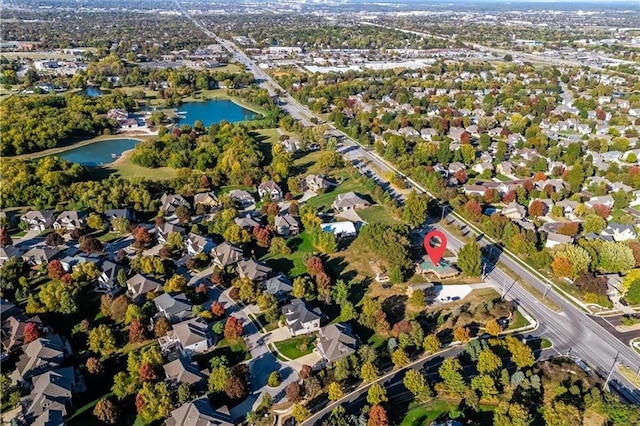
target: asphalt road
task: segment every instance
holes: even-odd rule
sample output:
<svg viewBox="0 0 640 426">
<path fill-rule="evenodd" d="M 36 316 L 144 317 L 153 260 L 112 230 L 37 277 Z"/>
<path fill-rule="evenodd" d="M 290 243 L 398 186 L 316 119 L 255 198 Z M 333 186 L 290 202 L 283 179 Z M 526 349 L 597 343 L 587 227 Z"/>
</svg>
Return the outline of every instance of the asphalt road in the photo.
<svg viewBox="0 0 640 426">
<path fill-rule="evenodd" d="M 628 381 L 613 367 L 614 362 L 623 363 L 636 372 L 640 367 L 640 356 L 628 345 L 622 342 L 561 295 L 545 281 L 515 260 L 515 255 L 500 254 L 499 259 L 511 270 L 561 308 L 563 312 L 556 313 L 514 281 L 504 272 L 497 268 L 489 268 L 487 278 L 500 286 L 504 285 L 507 290 L 506 297 L 516 302 L 531 314 L 538 321 L 540 333 L 552 340 L 558 353 L 575 356 L 583 360 L 605 378 L 611 370 L 611 385 L 629 400 L 640 404 L 640 391 Z M 289 95 L 234 44 L 217 36 L 183 11 L 185 15 L 210 36 L 216 38 L 239 61 L 273 94 L 279 93 L 281 106 L 295 118 L 305 122 L 310 122 L 314 115 Z M 367 168 L 359 167 L 366 175 L 369 170 L 377 181 L 389 185 L 381 175 L 394 171 L 404 177 L 409 185 L 418 191 L 426 193 L 433 197 L 426 189 L 405 176 L 397 169 L 369 150 L 364 148 L 341 131 L 342 137 L 339 141 L 342 145 L 341 152 L 351 161 L 357 160 Z M 438 226 L 447 236 L 452 247 L 462 245 L 461 241 L 443 228 Z M 484 236 L 478 240 L 482 247 L 493 243 Z M 461 219 L 454 214 L 449 215 L 457 224 L 466 226 Z M 375 165 L 377 174 L 370 169 L 368 165 Z M 398 200 L 402 202 L 403 198 L 398 194 Z M 181 10 L 180 3 L 175 2 Z M 476 230 L 471 232 L 480 235 Z"/>
</svg>

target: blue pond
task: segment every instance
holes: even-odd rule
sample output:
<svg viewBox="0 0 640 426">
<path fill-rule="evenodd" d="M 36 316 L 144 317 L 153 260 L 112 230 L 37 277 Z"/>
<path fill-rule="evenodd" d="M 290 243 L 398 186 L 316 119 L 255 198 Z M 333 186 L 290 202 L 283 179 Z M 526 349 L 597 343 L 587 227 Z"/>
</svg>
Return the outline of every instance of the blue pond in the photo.
<svg viewBox="0 0 640 426">
<path fill-rule="evenodd" d="M 94 97 L 98 97 L 107 94 L 108 92 L 94 86 L 87 86 L 86 88 L 81 91 L 81 93 L 88 95 L 86 96 Z"/>
<path fill-rule="evenodd" d="M 184 117 L 179 119 L 178 126 L 186 124 L 192 126 L 196 120 L 199 120 L 207 127 L 214 123 L 218 123 L 224 120 L 231 122 L 238 122 L 254 118 L 257 115 L 253 112 L 240 106 L 229 100 L 211 100 L 203 102 L 191 102 L 180 105 L 177 109 L 179 116 Z"/>
<path fill-rule="evenodd" d="M 133 148 L 141 141 L 132 139 L 109 139 L 69 150 L 59 154 L 58 156 L 63 159 L 89 166 L 97 166 L 110 163 L 114 161 L 112 154 L 120 155 L 125 151 Z"/>
</svg>

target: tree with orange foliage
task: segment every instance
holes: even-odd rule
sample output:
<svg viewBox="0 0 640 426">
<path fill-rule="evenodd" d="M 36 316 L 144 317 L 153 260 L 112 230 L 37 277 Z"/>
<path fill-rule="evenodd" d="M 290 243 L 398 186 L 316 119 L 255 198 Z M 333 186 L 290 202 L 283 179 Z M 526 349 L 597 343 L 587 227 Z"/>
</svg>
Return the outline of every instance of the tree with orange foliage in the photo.
<svg viewBox="0 0 640 426">
<path fill-rule="evenodd" d="M 604 204 L 594 204 L 593 209 L 594 213 L 606 220 L 606 219 L 610 216 L 612 208 Z"/>
<path fill-rule="evenodd" d="M 552 270 L 555 276 L 560 278 L 565 277 L 573 277 L 573 266 L 571 262 L 567 259 L 563 257 L 556 257 L 551 265 Z"/>
<path fill-rule="evenodd" d="M 530 203 L 528 211 L 529 215 L 529 216 L 533 217 L 542 216 L 545 214 L 547 208 L 546 204 L 539 200 L 535 200 Z"/>
<path fill-rule="evenodd" d="M 540 171 L 536 173 L 533 178 L 534 181 L 542 181 L 546 180 L 547 177 L 545 173 L 541 171 Z"/>
<path fill-rule="evenodd" d="M 367 426 L 388 426 L 389 422 L 387 414 L 385 409 L 381 405 L 377 404 L 372 406 L 369 413 L 369 417 L 368 421 Z"/>
<path fill-rule="evenodd" d="M 146 331 L 144 323 L 137 319 L 131 321 L 129 328 L 129 342 L 133 343 L 138 342 L 143 342 L 146 338 Z"/>
<path fill-rule="evenodd" d="M 471 337 L 469 328 L 465 327 L 457 327 L 453 332 L 453 339 L 456 341 L 462 342 L 464 343 L 470 340 Z"/>
<path fill-rule="evenodd" d="M 157 379 L 157 375 L 154 369 L 150 365 L 146 363 L 142 363 L 139 368 L 138 372 L 139 376 L 141 382 L 152 381 Z"/>
<path fill-rule="evenodd" d="M 227 320 L 225 324 L 224 333 L 225 338 L 230 341 L 235 341 L 241 337 L 243 333 L 243 327 L 241 323 L 236 317 L 230 316 Z"/>
<path fill-rule="evenodd" d="M 471 199 L 465 203 L 463 208 L 466 213 L 468 218 L 473 221 L 478 221 L 482 215 L 482 207 L 479 202 L 474 199 Z"/>
<path fill-rule="evenodd" d="M 55 259 L 54 259 L 47 264 L 48 277 L 51 279 L 59 279 L 64 273 L 64 269 L 61 262 L 59 260 Z"/>
<path fill-rule="evenodd" d="M 576 236 L 578 234 L 579 230 L 579 223 L 575 222 L 567 222 L 562 224 L 558 227 L 557 231 L 559 234 L 566 235 L 572 237 Z"/>
<path fill-rule="evenodd" d="M 503 195 L 502 199 L 503 203 L 507 204 L 512 202 L 515 201 L 516 197 L 516 191 L 514 190 L 510 190 L 510 191 Z"/>
<path fill-rule="evenodd" d="M 499 324 L 496 319 L 492 319 L 487 322 L 487 323 L 485 327 L 486 332 L 494 336 L 498 336 L 502 330 L 501 326 Z"/>
<path fill-rule="evenodd" d="M 23 343 L 26 344 L 31 342 L 39 338 L 40 336 L 40 332 L 39 328 L 37 324 L 32 322 L 30 322 L 25 325 L 24 332 L 24 336 Z"/>
<path fill-rule="evenodd" d="M 225 311 L 224 307 L 221 302 L 216 301 L 212 303 L 211 308 L 211 312 L 217 317 L 221 317 L 225 315 Z"/>
<path fill-rule="evenodd" d="M 454 173 L 454 176 L 459 183 L 462 184 L 466 183 L 466 182 L 468 178 L 467 173 L 464 169 L 460 169 Z"/>
</svg>

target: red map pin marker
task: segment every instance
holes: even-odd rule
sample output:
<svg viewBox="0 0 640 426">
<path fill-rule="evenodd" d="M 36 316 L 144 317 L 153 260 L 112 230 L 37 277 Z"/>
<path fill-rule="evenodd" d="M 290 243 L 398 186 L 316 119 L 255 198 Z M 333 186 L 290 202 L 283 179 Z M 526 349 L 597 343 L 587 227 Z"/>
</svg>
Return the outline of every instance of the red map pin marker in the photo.
<svg viewBox="0 0 640 426">
<path fill-rule="evenodd" d="M 428 255 L 432 262 L 434 266 L 438 265 L 446 249 L 447 244 L 447 240 L 445 236 L 442 232 L 437 230 L 433 230 L 426 235 L 424 239 L 424 246 Z M 435 239 L 440 241 L 440 245 L 436 247 L 432 246 L 431 241 Z"/>
</svg>

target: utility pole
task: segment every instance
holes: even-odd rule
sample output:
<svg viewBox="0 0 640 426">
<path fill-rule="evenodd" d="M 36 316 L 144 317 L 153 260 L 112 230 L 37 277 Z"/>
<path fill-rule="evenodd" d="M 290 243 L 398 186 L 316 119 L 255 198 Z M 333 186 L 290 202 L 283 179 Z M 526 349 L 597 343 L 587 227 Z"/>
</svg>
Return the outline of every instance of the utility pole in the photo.
<svg viewBox="0 0 640 426">
<path fill-rule="evenodd" d="M 486 267 L 487 265 L 486 260 L 483 264 L 482 277 L 483 280 L 486 279 Z"/>
<path fill-rule="evenodd" d="M 618 351 L 615 358 L 614 359 L 612 366 L 603 385 L 603 390 L 606 390 L 607 388 L 608 383 L 613 372 L 615 368 L 619 354 L 619 351 Z"/>
</svg>

